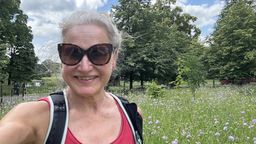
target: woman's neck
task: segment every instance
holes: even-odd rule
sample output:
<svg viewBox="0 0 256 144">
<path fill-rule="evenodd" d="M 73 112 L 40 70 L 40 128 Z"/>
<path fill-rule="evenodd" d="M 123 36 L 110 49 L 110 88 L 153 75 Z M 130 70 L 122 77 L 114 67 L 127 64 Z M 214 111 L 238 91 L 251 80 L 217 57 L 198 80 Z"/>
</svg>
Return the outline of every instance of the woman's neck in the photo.
<svg viewBox="0 0 256 144">
<path fill-rule="evenodd" d="M 78 111 L 80 111 L 80 110 L 84 112 L 87 111 L 95 112 L 100 111 L 100 109 L 105 107 L 114 102 L 112 97 L 107 93 L 103 90 L 97 94 L 95 95 L 88 96 L 84 95 L 78 95 L 73 92 L 70 88 L 67 88 L 66 91 L 67 97 L 69 104 L 69 109 L 74 109 Z"/>
</svg>

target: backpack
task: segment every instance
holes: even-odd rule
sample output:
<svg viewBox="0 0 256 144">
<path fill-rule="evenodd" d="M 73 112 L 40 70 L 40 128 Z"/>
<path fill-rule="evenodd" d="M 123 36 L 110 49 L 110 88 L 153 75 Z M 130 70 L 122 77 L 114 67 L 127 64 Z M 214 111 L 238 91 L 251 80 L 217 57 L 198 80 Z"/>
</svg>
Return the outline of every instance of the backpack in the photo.
<svg viewBox="0 0 256 144">
<path fill-rule="evenodd" d="M 68 126 L 68 111 L 67 99 L 63 91 L 59 92 L 51 93 L 48 97 L 50 105 L 50 121 L 49 126 L 45 140 L 44 144 L 64 144 L 65 142 Z M 125 98 L 117 96 L 111 94 L 116 101 L 118 102 L 124 113 L 132 130 L 133 135 L 136 142 L 134 143 L 139 144 L 143 144 L 142 129 L 142 125 L 143 125 L 141 116 L 137 111 L 137 105 L 134 103 L 129 103 Z"/>
</svg>

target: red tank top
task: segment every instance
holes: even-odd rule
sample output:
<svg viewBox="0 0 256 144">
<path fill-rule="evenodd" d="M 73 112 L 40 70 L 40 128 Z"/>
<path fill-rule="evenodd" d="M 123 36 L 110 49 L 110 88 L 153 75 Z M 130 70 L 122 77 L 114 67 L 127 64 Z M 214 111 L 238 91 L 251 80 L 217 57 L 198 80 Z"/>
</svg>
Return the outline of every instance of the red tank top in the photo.
<svg viewBox="0 0 256 144">
<path fill-rule="evenodd" d="M 122 109 L 118 103 L 116 101 L 116 104 L 120 113 L 121 117 L 121 128 L 118 137 L 110 144 L 135 144 L 131 128 L 125 115 Z M 67 134 L 65 144 L 82 144 L 72 133 L 69 128 Z M 40 101 L 46 101 L 50 107 L 50 105 L 47 97 L 43 98 L 41 98 Z"/>
</svg>

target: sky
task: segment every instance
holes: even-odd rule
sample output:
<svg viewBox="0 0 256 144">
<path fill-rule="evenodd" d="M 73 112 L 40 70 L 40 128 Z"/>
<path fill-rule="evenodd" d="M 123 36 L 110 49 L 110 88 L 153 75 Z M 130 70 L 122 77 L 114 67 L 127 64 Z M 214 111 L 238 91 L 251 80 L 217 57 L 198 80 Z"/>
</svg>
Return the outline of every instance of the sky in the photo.
<svg viewBox="0 0 256 144">
<path fill-rule="evenodd" d="M 112 6 L 118 4 L 118 0 L 21 0 L 21 8 L 26 15 L 28 15 L 28 25 L 32 27 L 33 39 L 33 43 L 35 47 L 35 52 L 41 63 L 46 59 L 50 59 L 54 61 L 59 61 L 57 53 L 57 45 L 60 41 L 60 33 L 59 24 L 63 18 L 71 13 L 76 10 L 89 10 L 105 12 L 109 12 Z M 200 38 L 203 40 L 212 33 L 215 24 L 221 11 L 224 6 L 224 0 L 177 0 L 176 5 L 182 7 L 183 11 L 198 18 L 195 23 L 201 30 L 201 34 Z"/>
</svg>

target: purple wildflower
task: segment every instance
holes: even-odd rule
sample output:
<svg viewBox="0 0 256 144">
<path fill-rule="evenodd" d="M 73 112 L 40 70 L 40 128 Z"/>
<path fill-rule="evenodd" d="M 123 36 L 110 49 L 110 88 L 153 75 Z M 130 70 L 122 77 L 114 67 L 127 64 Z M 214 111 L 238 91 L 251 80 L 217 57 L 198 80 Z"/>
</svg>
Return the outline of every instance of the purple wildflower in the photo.
<svg viewBox="0 0 256 144">
<path fill-rule="evenodd" d="M 178 144 L 178 140 L 176 138 L 174 141 L 173 140 L 171 144 Z"/>
<path fill-rule="evenodd" d="M 253 123 L 255 125 L 256 123 L 256 119 L 253 119 L 252 121 L 252 125 Z"/>
</svg>

